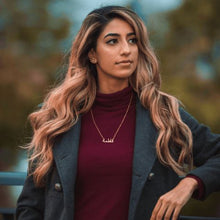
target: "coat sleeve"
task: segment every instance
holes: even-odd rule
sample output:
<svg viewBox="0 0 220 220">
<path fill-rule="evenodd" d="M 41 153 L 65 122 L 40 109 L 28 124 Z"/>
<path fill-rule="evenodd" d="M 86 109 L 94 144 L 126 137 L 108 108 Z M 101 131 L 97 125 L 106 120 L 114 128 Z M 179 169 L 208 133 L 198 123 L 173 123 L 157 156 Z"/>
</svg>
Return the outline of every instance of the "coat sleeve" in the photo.
<svg viewBox="0 0 220 220">
<path fill-rule="evenodd" d="M 210 129 L 206 125 L 200 124 L 197 120 L 184 110 L 180 108 L 180 112 L 183 122 L 187 124 L 190 129 L 191 129 L 193 137 L 193 157 L 195 169 L 191 170 L 189 174 L 195 175 L 201 179 L 204 184 L 205 190 L 204 194 L 203 199 L 207 197 L 211 193 L 216 191 L 220 191 L 220 135 L 212 133 Z"/>
<path fill-rule="evenodd" d="M 44 193 L 45 195 L 45 189 L 36 187 L 34 183 L 33 178 L 32 176 L 27 176 L 27 177 L 24 184 L 23 189 L 18 199 L 16 209 L 16 219 L 19 220 L 40 220 L 44 219 L 44 210 L 45 198 Z"/>
</svg>

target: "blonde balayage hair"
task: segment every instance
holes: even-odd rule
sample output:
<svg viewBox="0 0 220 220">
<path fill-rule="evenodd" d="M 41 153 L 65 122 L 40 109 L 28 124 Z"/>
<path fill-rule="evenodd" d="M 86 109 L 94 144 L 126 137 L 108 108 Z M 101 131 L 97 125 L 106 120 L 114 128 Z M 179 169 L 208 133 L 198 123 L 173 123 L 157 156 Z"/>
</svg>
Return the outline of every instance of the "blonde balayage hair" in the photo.
<svg viewBox="0 0 220 220">
<path fill-rule="evenodd" d="M 138 64 L 136 70 L 129 79 L 130 84 L 136 92 L 141 103 L 146 109 L 149 109 L 153 123 L 158 130 L 158 137 L 156 143 L 156 150 L 158 158 L 164 165 L 169 166 L 179 175 L 184 175 L 186 172 L 185 167 L 186 163 L 191 170 L 192 166 L 192 135 L 190 130 L 187 125 L 182 122 L 179 112 L 179 103 L 176 98 L 161 91 L 160 90 L 161 82 L 157 59 L 150 45 L 146 28 L 142 20 L 132 11 L 124 7 L 116 6 L 107 6 L 93 11 L 86 17 L 73 43 L 69 60 L 68 70 L 62 83 L 50 91 L 46 97 L 41 108 L 28 116 L 31 123 L 34 133 L 32 140 L 28 145 L 31 155 L 29 160 L 32 170 L 28 175 L 33 175 L 35 183 L 39 186 L 44 184 L 44 178 L 52 166 L 53 162 L 53 155 L 52 150 L 56 137 L 65 132 L 77 122 L 80 115 L 89 111 L 93 104 L 96 95 L 97 83 L 97 77 L 95 65 L 89 62 L 88 54 L 91 49 L 96 49 L 96 41 L 101 32 L 110 21 L 115 18 L 121 18 L 130 24 L 133 28 L 136 34 L 139 53 Z M 174 151 L 178 152 L 177 156 L 172 155 Z"/>
</svg>

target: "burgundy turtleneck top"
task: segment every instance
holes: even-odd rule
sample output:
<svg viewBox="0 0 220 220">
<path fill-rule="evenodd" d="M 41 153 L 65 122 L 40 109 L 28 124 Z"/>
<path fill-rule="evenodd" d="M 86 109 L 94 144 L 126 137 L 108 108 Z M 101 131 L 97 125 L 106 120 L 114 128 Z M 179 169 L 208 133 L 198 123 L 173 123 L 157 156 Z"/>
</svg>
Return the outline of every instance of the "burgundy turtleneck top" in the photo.
<svg viewBox="0 0 220 220">
<path fill-rule="evenodd" d="M 82 116 L 80 142 L 79 146 L 77 174 L 75 193 L 75 220 L 86 220 L 90 219 L 103 220 L 127 220 L 128 218 L 129 199 L 131 186 L 132 172 L 132 165 L 134 141 L 135 129 L 135 94 L 130 86 L 116 93 L 106 94 L 97 93 L 95 101 L 92 109 L 95 121 L 102 134 L 106 138 L 112 138 L 124 116 L 132 94 L 133 96 L 129 110 L 125 119 L 113 143 L 104 143 L 93 122 L 90 111 Z"/>
</svg>

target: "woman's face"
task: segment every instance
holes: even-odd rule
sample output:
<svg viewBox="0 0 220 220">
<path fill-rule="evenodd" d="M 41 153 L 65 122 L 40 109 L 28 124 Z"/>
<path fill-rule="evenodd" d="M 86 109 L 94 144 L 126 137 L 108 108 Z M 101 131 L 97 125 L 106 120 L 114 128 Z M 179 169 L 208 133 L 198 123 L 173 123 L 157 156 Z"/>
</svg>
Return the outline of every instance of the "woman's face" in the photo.
<svg viewBox="0 0 220 220">
<path fill-rule="evenodd" d="M 119 18 L 115 18 L 106 26 L 97 39 L 97 43 L 96 50 L 92 49 L 89 53 L 89 57 L 91 61 L 96 64 L 96 68 L 97 70 L 99 87 L 103 85 L 107 86 L 110 85 L 125 85 L 122 87 L 128 86 L 128 78 L 135 70 L 137 65 L 138 53 L 138 49 L 136 36 L 132 27 L 125 21 Z"/>
</svg>

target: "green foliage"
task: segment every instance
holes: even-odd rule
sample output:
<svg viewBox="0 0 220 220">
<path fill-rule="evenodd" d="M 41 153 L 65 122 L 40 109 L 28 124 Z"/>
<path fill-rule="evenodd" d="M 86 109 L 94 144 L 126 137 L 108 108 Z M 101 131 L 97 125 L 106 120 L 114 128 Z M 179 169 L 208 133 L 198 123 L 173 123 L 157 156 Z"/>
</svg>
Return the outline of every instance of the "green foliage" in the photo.
<svg viewBox="0 0 220 220">
<path fill-rule="evenodd" d="M 176 96 L 183 102 L 189 112 L 196 117 L 199 121 L 204 123 L 211 127 L 214 132 L 220 132 L 220 117 L 219 113 L 220 105 L 220 64 L 219 66 L 220 56 L 219 52 L 220 28 L 220 13 L 219 15 L 220 3 L 218 0 L 212 0 L 208 1 L 204 0 L 186 0 L 180 8 L 167 14 L 166 16 L 169 24 L 169 30 L 165 37 L 165 42 L 163 47 L 158 49 L 158 54 L 160 58 L 161 68 L 163 83 L 163 89 L 168 92 Z M 198 60 L 205 57 L 212 71 L 207 73 L 203 66 L 198 65 Z M 208 79 L 204 79 L 201 72 L 205 72 L 209 77 Z M 213 53 L 215 49 L 219 53 Z"/>
<path fill-rule="evenodd" d="M 51 0 L 31 0 L 27 1 L 25 0 L 5 1 L 3 2 L 3 12 L 0 17 L 3 19 L 3 28 L 2 33 L 6 40 L 5 45 L 6 46 L 13 44 L 18 45 L 20 50 L 28 50 L 29 53 L 34 53 L 38 52 L 43 49 L 44 53 L 49 51 L 54 52 L 61 40 L 65 39 L 69 31 L 70 22 L 66 16 L 58 17 L 52 14 L 50 7 Z"/>
<path fill-rule="evenodd" d="M 65 16 L 59 17 L 54 15 L 50 8 L 51 0 L 4 0 L 0 16 L 1 21 L 0 28 L 1 35 L 0 42 L 1 51 L 0 56 L 0 65 L 1 69 L 0 76 L 0 128 L 1 134 L 0 149 L 1 153 L 5 148 L 12 149 L 27 142 L 26 136 L 30 136 L 30 128 L 27 123 L 27 117 L 43 99 L 48 89 L 48 85 L 54 82 L 56 71 L 62 60 L 61 42 L 68 36 L 70 26 L 70 22 Z M 0 154 L 3 158 L 4 155 Z"/>
</svg>

